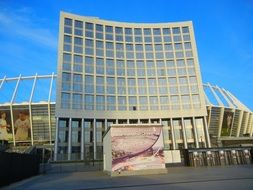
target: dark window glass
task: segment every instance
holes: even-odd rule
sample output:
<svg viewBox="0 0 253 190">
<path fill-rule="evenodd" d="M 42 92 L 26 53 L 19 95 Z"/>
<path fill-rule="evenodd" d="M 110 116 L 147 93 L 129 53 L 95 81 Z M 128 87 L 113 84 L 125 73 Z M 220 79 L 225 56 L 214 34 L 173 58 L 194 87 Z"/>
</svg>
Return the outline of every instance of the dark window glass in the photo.
<svg viewBox="0 0 253 190">
<path fill-rule="evenodd" d="M 85 26 L 85 28 L 88 30 L 93 30 L 94 25 L 92 24 L 94 23 L 87 23 L 86 21 Z"/>
<path fill-rule="evenodd" d="M 182 27 L 182 32 L 185 33 L 189 33 L 189 27 Z"/>
<path fill-rule="evenodd" d="M 107 33 L 113 33 L 113 27 L 111 26 L 105 26 L 105 29 Z"/>
<path fill-rule="evenodd" d="M 142 33 L 140 28 L 135 28 L 134 30 L 134 34 L 137 35 L 141 35 Z"/>
<path fill-rule="evenodd" d="M 144 35 L 151 35 L 151 29 L 147 28 L 145 29 L 144 30 Z"/>
<path fill-rule="evenodd" d="M 64 24 L 70 26 L 72 26 L 72 19 L 66 18 L 64 20 Z"/>
<path fill-rule="evenodd" d="M 83 22 L 81 21 L 75 20 L 75 27 L 82 28 L 83 28 Z"/>
<path fill-rule="evenodd" d="M 103 25 L 96 24 L 96 31 L 104 32 L 103 31 Z"/>
<path fill-rule="evenodd" d="M 161 31 L 160 28 L 156 28 L 154 29 L 153 30 L 153 34 L 156 35 L 161 35 Z"/>
</svg>

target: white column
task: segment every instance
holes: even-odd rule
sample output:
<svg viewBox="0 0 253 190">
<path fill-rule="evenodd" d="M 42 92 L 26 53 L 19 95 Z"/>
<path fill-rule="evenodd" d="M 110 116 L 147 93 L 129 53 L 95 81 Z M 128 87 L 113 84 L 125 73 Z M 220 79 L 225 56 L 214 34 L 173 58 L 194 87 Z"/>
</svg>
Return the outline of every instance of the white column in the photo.
<svg viewBox="0 0 253 190">
<path fill-rule="evenodd" d="M 32 115 L 31 107 L 31 103 L 29 103 L 29 113 L 30 125 L 31 129 L 30 127 L 31 131 L 31 140 L 32 146 L 34 144 L 33 137 L 33 128 Z"/>
<path fill-rule="evenodd" d="M 247 131 L 247 128 L 249 120 L 249 112 L 246 112 L 245 125 L 244 126 L 243 133 L 244 135 Z"/>
<path fill-rule="evenodd" d="M 93 158 L 95 161 L 96 157 L 96 143 L 97 145 L 96 140 L 96 119 L 93 119 Z"/>
<path fill-rule="evenodd" d="M 221 135 L 222 125 L 224 114 L 224 107 L 219 108 L 221 109 L 221 111 L 219 117 L 218 131 L 218 137 L 219 139 Z"/>
<path fill-rule="evenodd" d="M 33 139 L 33 129 L 32 114 L 31 107 L 32 99 L 34 94 L 34 90 L 36 85 L 37 79 L 37 72 L 36 75 L 35 75 L 32 88 L 29 100 L 29 116 L 30 120 L 31 134 L 31 139 L 32 145 L 34 144 Z"/>
<path fill-rule="evenodd" d="M 72 126 L 72 118 L 69 118 L 69 123 L 68 130 L 69 128 L 69 132 L 68 136 L 69 134 L 68 138 L 69 136 L 68 141 L 68 160 L 71 160 L 71 146 L 72 142 L 71 144 L 72 138 L 71 140 L 72 135 L 72 131 L 71 128 L 72 130 L 71 124 Z"/>
<path fill-rule="evenodd" d="M 176 148 L 176 144 L 174 132 L 174 128 L 172 120 L 172 117 L 170 120 L 170 124 L 172 136 L 172 142 L 173 150 L 177 149 Z"/>
<path fill-rule="evenodd" d="M 12 129 L 13 141 L 13 145 L 16 146 L 15 133 L 15 128 L 14 124 L 13 111 L 12 105 L 11 103 L 10 108 L 11 119 Z"/>
<path fill-rule="evenodd" d="M 6 77 L 5 75 L 1 82 L 0 86 L 0 90 L 2 88 L 4 81 L 5 83 Z"/>
<path fill-rule="evenodd" d="M 236 137 L 239 137 L 240 135 L 240 131 L 242 123 L 243 115 L 244 112 L 241 110 L 240 111 L 238 122 L 237 131 Z M 235 117 L 235 116 L 234 115 L 234 117 Z"/>
<path fill-rule="evenodd" d="M 84 160 L 84 120 L 82 117 L 81 122 L 82 122 L 81 125 L 81 160 Z"/>
<path fill-rule="evenodd" d="M 203 118 L 204 122 L 204 130 L 206 138 L 205 137 L 206 140 L 207 148 L 211 148 L 210 138 L 207 125 L 206 117 Z"/>
<path fill-rule="evenodd" d="M 19 84 L 21 79 L 21 75 L 20 74 L 16 84 L 15 88 L 13 92 L 10 104 L 11 116 L 12 129 L 13 133 L 13 138 L 14 146 L 16 146 L 15 133 L 14 133 L 15 131 L 14 126 L 15 128 L 14 124 L 13 111 L 13 110 L 12 106 L 16 95 Z"/>
<path fill-rule="evenodd" d="M 51 145 L 52 142 L 52 131 L 51 116 L 51 111 L 50 104 L 52 92 L 52 88 L 54 79 L 54 73 L 52 73 L 51 78 L 49 91 L 48 98 L 48 117 L 49 133 L 49 139 Z"/>
<path fill-rule="evenodd" d="M 59 125 L 58 127 L 59 122 L 59 118 L 57 116 L 56 121 L 56 130 L 55 135 L 54 150 L 54 161 L 58 160 L 57 159 L 58 144 L 58 134 L 59 128 L 58 130 Z"/>
<path fill-rule="evenodd" d="M 252 137 L 253 129 L 253 116 L 252 114 L 251 126 L 250 133 L 250 137 Z"/>
<path fill-rule="evenodd" d="M 181 119 L 181 125 L 183 133 L 183 134 L 184 148 L 187 149 L 188 149 L 187 139 L 186 134 L 184 123 L 184 119 L 182 117 Z"/>
<path fill-rule="evenodd" d="M 196 125 L 196 121 L 194 117 L 192 118 L 193 120 L 192 124 L 193 123 L 194 137 L 196 148 L 199 148 L 199 138 L 197 132 Z"/>
</svg>

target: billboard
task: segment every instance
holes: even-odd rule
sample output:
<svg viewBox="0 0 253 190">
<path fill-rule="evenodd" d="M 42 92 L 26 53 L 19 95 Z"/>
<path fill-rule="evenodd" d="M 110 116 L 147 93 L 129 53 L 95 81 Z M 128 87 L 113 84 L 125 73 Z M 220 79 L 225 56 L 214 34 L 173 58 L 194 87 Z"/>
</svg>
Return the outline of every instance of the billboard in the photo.
<svg viewBox="0 0 253 190">
<path fill-rule="evenodd" d="M 11 118 L 10 111 L 8 110 L 3 110 L 1 111 L 0 112 L 0 140 L 4 140 L 9 141 L 7 140 L 12 140 L 12 135 Z"/>
<path fill-rule="evenodd" d="M 230 136 L 231 131 L 232 127 L 233 120 L 234 114 L 234 113 L 230 111 L 226 111 L 226 109 L 224 112 L 222 125 L 221 136 Z"/>
<path fill-rule="evenodd" d="M 163 149 L 164 145 L 163 141 L 162 128 L 161 126 L 153 126 L 137 127 L 139 126 L 132 127 L 123 127 L 111 127 L 112 159 L 112 172 L 119 171 L 128 171 L 150 169 L 160 169 L 165 168 L 165 165 Z"/>
<path fill-rule="evenodd" d="M 30 125 L 29 113 L 28 109 L 23 109 L 21 110 L 15 110 L 13 111 L 13 115 L 15 134 L 15 140 L 18 141 L 25 141 L 30 140 L 31 136 Z"/>
</svg>

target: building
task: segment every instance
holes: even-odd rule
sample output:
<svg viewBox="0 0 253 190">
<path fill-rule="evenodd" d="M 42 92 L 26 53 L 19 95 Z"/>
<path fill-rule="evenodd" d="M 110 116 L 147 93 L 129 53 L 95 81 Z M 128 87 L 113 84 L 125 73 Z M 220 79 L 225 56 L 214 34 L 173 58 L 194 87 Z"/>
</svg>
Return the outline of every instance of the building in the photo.
<svg viewBox="0 0 253 190">
<path fill-rule="evenodd" d="M 62 12 L 60 19 L 57 92 L 56 105 L 56 116 L 58 125 L 56 133 L 55 152 L 55 159 L 79 160 L 88 159 L 102 160 L 102 138 L 107 127 L 114 123 L 118 124 L 155 123 L 162 123 L 166 149 L 183 149 L 204 147 L 209 148 L 211 144 L 208 127 L 209 122 L 213 136 L 220 137 L 222 122 L 216 122 L 207 118 L 206 100 L 202 83 L 192 22 L 162 23 L 157 24 L 125 23 L 102 20 L 94 17 L 85 17 Z M 230 131 L 233 115 L 228 115 L 230 120 L 227 127 L 224 123 L 224 130 Z M 210 103 L 209 114 L 216 114 Z M 223 109 L 220 114 L 225 113 Z M 209 86 L 210 90 L 215 89 Z"/>
<path fill-rule="evenodd" d="M 36 75 L 28 77 L 21 76 L 13 78 L 6 78 L 0 79 L 0 106 L 1 118 L 9 124 L 7 134 L 9 142 L 12 146 L 29 145 L 54 146 L 54 160 L 103 160 L 103 136 L 108 127 L 114 124 L 147 124 L 155 123 L 163 125 L 164 143 L 166 150 L 170 150 L 248 145 L 253 145 L 253 113 L 230 92 L 220 87 L 202 83 L 192 22 L 158 23 L 154 24 L 136 23 L 125 23 L 102 20 L 94 17 L 85 17 L 62 12 L 60 18 L 57 77 L 54 73 L 50 75 Z M 26 135 L 17 135 L 18 119 L 22 120 L 27 124 Z"/>
</svg>

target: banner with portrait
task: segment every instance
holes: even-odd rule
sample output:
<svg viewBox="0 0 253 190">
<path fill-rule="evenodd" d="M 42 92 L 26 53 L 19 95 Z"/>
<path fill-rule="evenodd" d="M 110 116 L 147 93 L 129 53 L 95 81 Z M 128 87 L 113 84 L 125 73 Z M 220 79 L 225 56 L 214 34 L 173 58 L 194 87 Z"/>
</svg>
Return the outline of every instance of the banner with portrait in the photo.
<svg viewBox="0 0 253 190">
<path fill-rule="evenodd" d="M 0 110 L 0 140 L 3 140 L 8 141 L 13 139 L 12 133 L 11 118 L 10 110 Z"/>
<path fill-rule="evenodd" d="M 222 125 L 221 136 L 230 136 L 230 135 L 232 128 L 234 114 L 235 113 L 230 111 L 226 110 L 224 112 Z"/>
<path fill-rule="evenodd" d="M 16 109 L 18 110 L 13 110 L 14 129 L 15 131 L 15 140 L 18 141 L 29 141 L 31 138 L 31 127 L 30 123 L 29 110 L 27 109 Z"/>
</svg>

